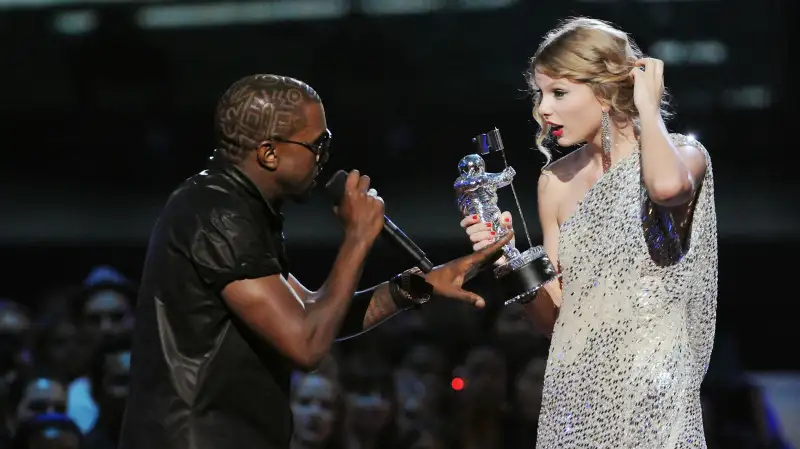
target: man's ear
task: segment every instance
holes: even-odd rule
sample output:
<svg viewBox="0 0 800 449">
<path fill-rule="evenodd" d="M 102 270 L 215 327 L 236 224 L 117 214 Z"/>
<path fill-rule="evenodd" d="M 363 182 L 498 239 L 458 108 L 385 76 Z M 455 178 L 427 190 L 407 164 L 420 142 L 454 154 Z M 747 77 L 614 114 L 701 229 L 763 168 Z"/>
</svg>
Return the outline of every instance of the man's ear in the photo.
<svg viewBox="0 0 800 449">
<path fill-rule="evenodd" d="M 276 148 L 273 141 L 262 141 L 256 150 L 256 155 L 259 165 L 268 170 L 273 171 L 277 169 L 278 165 L 278 157 Z"/>
</svg>

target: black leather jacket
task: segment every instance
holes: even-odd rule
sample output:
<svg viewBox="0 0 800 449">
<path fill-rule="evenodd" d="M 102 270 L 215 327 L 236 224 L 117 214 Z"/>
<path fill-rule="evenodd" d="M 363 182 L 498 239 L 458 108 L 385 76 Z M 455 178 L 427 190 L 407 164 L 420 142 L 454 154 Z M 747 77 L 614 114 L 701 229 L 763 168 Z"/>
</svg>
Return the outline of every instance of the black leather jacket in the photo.
<svg viewBox="0 0 800 449">
<path fill-rule="evenodd" d="M 264 340 L 258 337 L 228 310 L 220 294 L 226 284 L 235 280 L 281 274 L 289 276 L 282 232 L 282 217 L 264 199 L 254 184 L 237 167 L 216 161 L 210 168 L 186 180 L 171 196 L 152 233 L 138 298 L 132 355 L 131 388 L 119 444 L 119 449 L 255 449 L 288 448 L 292 430 L 289 397 L 291 363 Z"/>
</svg>

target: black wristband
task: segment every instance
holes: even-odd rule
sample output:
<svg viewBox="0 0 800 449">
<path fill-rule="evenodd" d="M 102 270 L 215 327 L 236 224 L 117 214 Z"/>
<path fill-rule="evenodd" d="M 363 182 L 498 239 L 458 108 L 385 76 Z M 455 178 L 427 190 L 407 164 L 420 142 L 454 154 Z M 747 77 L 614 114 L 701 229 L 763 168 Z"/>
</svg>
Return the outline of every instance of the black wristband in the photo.
<svg viewBox="0 0 800 449">
<path fill-rule="evenodd" d="M 401 275 L 397 275 L 389 281 L 389 287 L 391 296 L 396 306 L 400 310 L 407 310 L 418 307 L 419 304 L 411 300 L 409 296 L 405 294 L 400 286 L 401 281 L 400 278 Z"/>
<path fill-rule="evenodd" d="M 433 288 L 425 279 L 420 270 L 416 268 L 412 268 L 401 273 L 390 280 L 390 292 L 397 307 L 401 309 L 405 309 L 417 307 L 430 300 Z"/>
</svg>

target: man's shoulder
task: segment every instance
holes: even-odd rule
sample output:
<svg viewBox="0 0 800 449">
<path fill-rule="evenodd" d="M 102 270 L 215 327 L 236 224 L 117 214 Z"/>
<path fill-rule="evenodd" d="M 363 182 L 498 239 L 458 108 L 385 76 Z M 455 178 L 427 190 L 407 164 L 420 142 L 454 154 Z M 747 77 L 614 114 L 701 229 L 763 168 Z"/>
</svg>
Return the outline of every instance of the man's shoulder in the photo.
<svg viewBox="0 0 800 449">
<path fill-rule="evenodd" d="M 240 232 L 253 228 L 252 223 L 255 219 L 255 213 L 245 197 L 235 189 L 235 185 L 220 174 L 209 171 L 204 171 L 192 176 L 181 183 L 170 195 L 160 214 L 153 232 L 152 237 L 159 240 L 178 242 L 183 246 L 188 245 L 200 236 L 214 230 L 225 232 L 230 228 Z"/>
<path fill-rule="evenodd" d="M 248 203 L 238 190 L 233 182 L 221 173 L 209 170 L 205 170 L 190 177 L 184 181 L 171 193 L 167 205 L 167 209 L 177 212 L 187 213 L 194 216 L 208 215 L 213 212 L 218 215 L 231 213 L 244 214 L 249 212 Z"/>
</svg>

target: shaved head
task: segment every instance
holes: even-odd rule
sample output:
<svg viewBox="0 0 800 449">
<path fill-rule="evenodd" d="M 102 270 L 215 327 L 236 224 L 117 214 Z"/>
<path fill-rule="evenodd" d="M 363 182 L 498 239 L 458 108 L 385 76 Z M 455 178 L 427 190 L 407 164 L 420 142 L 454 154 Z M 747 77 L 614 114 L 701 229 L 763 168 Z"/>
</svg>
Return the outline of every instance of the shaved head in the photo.
<svg viewBox="0 0 800 449">
<path fill-rule="evenodd" d="M 320 97 L 312 88 L 303 82 L 289 77 L 266 74 L 248 76 L 237 81 L 229 88 L 219 101 L 216 112 L 215 128 L 217 135 L 217 153 L 231 162 L 241 162 L 247 153 L 257 148 L 260 143 L 272 137 L 289 137 L 306 127 L 307 120 L 302 106 L 309 102 L 321 103 Z"/>
</svg>

